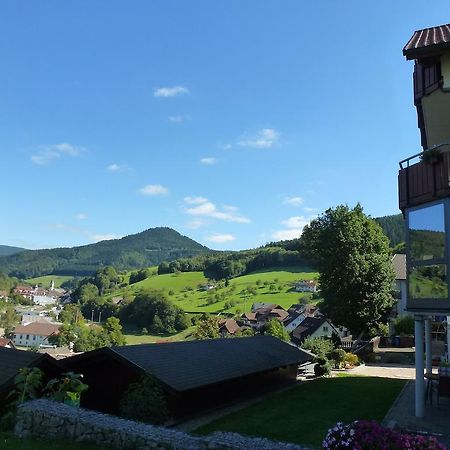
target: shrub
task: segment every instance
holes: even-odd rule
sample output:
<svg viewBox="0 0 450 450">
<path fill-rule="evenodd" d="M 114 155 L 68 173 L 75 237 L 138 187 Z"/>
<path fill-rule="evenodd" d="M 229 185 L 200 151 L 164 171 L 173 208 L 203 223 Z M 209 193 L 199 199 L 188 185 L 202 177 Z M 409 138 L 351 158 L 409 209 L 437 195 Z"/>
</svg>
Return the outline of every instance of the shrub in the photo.
<svg viewBox="0 0 450 450">
<path fill-rule="evenodd" d="M 168 417 L 168 412 L 166 399 L 163 391 L 156 379 L 149 375 L 145 375 L 140 382 L 131 384 L 121 399 L 119 416 L 133 420 L 157 425 L 165 422 Z"/>
<path fill-rule="evenodd" d="M 358 356 L 350 352 L 349 352 L 345 354 L 345 363 L 347 363 L 351 366 L 355 366 L 359 364 L 359 360 Z"/>
<path fill-rule="evenodd" d="M 314 372 L 316 376 L 325 376 L 330 374 L 331 372 L 331 366 L 329 360 L 325 357 L 318 357 L 316 360 L 316 364 L 314 367 Z"/>
<path fill-rule="evenodd" d="M 329 355 L 334 349 L 334 345 L 332 341 L 322 338 L 308 338 L 302 343 L 301 348 L 307 350 L 319 357 L 325 357 Z"/>
<path fill-rule="evenodd" d="M 337 369 L 341 368 L 344 364 L 346 356 L 346 351 L 340 348 L 337 348 L 332 351 L 330 355 L 331 359 L 334 361 L 334 365 L 336 369 Z"/>
<path fill-rule="evenodd" d="M 406 316 L 398 317 L 394 322 L 395 329 L 397 335 L 414 335 L 414 319 L 412 316 L 404 315 Z"/>
<path fill-rule="evenodd" d="M 56 401 L 75 406 L 80 406 L 80 395 L 87 390 L 88 386 L 81 381 L 82 375 L 71 372 L 68 372 L 62 375 L 62 379 L 53 379 L 49 381 L 44 390 L 46 396 Z"/>
<path fill-rule="evenodd" d="M 376 421 L 357 421 L 350 424 L 337 423 L 333 428 L 330 428 L 322 444 L 323 450 L 339 450 L 344 449 L 373 450 L 383 449 L 396 450 L 410 449 L 417 450 L 445 450 L 445 447 L 437 441 L 434 437 L 404 434 L 381 426 Z"/>
</svg>

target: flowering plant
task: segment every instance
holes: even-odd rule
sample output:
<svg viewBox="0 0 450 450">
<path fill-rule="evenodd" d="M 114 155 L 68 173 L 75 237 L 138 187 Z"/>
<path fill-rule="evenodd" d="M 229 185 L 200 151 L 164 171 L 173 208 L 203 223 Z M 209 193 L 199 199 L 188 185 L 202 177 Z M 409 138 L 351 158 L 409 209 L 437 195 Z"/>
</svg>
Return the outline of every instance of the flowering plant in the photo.
<svg viewBox="0 0 450 450">
<path fill-rule="evenodd" d="M 357 421 L 350 424 L 344 424 L 339 422 L 332 428 L 330 428 L 325 439 L 322 444 L 324 450 L 330 450 L 399 450 L 411 449 L 414 450 L 446 450 L 446 447 L 441 444 L 433 437 L 405 434 L 383 427 L 374 421 Z"/>
</svg>

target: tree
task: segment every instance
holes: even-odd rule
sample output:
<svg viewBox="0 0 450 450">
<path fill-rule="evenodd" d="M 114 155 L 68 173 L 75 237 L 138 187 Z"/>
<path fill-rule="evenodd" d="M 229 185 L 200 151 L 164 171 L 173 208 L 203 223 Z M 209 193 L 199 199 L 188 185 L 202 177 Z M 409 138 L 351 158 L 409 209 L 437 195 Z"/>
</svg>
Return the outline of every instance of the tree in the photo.
<svg viewBox="0 0 450 450">
<path fill-rule="evenodd" d="M 19 322 L 20 317 L 16 313 L 14 307 L 10 305 L 8 305 L 5 310 L 0 316 L 0 325 L 4 330 L 4 336 L 9 338 L 12 334 L 15 327 Z"/>
<path fill-rule="evenodd" d="M 281 322 L 280 322 L 276 319 L 272 319 L 267 322 L 267 323 L 265 327 L 265 332 L 264 334 L 272 336 L 284 341 L 289 341 L 290 339 L 289 333 L 288 333 L 284 327 Z"/>
<path fill-rule="evenodd" d="M 115 346 L 121 346 L 126 344 L 126 340 L 122 332 L 122 327 L 118 318 L 114 317 L 109 317 L 102 326 L 104 332 L 107 334 L 110 345 Z"/>
<path fill-rule="evenodd" d="M 82 285 L 77 289 L 78 293 L 77 297 L 80 303 L 82 304 L 87 303 L 91 301 L 95 301 L 98 297 L 99 295 L 99 290 L 97 286 L 91 283 L 87 283 Z"/>
<path fill-rule="evenodd" d="M 319 357 L 328 357 L 333 350 L 334 349 L 334 345 L 332 341 L 321 337 L 314 338 L 310 337 L 304 340 L 301 346 L 302 349 L 307 350 Z"/>
<path fill-rule="evenodd" d="M 394 299 L 391 294 L 392 283 L 394 279 L 388 240 L 379 225 L 363 213 L 363 208 L 359 204 L 351 210 L 347 205 L 329 209 L 321 216 L 305 227 L 301 239 L 302 249 L 320 271 L 319 282 L 323 301 L 320 306 L 321 311 L 336 324 L 345 326 L 355 334 L 361 336 L 380 323 L 385 323 L 394 303 Z"/>
<path fill-rule="evenodd" d="M 60 313 L 59 316 L 59 320 L 64 323 L 74 324 L 78 322 L 79 320 L 83 320 L 84 318 L 82 314 L 78 305 L 74 304 L 67 304 Z"/>
<path fill-rule="evenodd" d="M 122 322 L 134 325 L 140 328 L 144 327 L 150 330 L 157 329 L 156 333 L 172 333 L 186 329 L 189 325 L 185 312 L 168 299 L 161 291 L 143 291 L 137 295 L 134 301 L 124 306 L 120 312 Z"/>
<path fill-rule="evenodd" d="M 217 318 L 209 316 L 207 317 L 203 317 L 197 322 L 197 326 L 193 336 L 197 339 L 214 339 L 220 336 L 219 330 L 219 326 Z"/>
</svg>

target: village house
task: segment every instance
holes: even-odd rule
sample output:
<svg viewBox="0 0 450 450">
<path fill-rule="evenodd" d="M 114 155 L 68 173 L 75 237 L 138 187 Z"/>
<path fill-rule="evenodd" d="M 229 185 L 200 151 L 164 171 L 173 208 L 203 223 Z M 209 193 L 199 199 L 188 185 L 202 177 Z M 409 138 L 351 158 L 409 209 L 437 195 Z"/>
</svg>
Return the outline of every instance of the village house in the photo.
<svg viewBox="0 0 450 450">
<path fill-rule="evenodd" d="M 339 336 L 340 334 L 339 330 L 327 319 L 322 316 L 320 317 L 308 317 L 303 320 L 290 334 L 292 342 L 293 342 L 297 345 L 301 345 L 306 338 L 330 338 L 334 335 Z"/>
<path fill-rule="evenodd" d="M 14 344 L 12 340 L 8 338 L 0 338 L 0 347 L 9 348 L 15 348 Z"/>
<path fill-rule="evenodd" d="M 203 284 L 200 288 L 201 291 L 210 291 L 215 289 L 216 287 L 216 285 L 211 283 L 206 283 L 208 284 Z"/>
<path fill-rule="evenodd" d="M 288 317 L 288 312 L 279 305 L 271 303 L 256 303 L 252 305 L 252 312 L 242 314 L 241 319 L 244 325 L 251 326 L 255 332 L 259 332 L 263 330 L 268 321 L 272 319 L 275 319 L 282 322 Z"/>
<path fill-rule="evenodd" d="M 260 395 L 282 385 L 296 382 L 298 367 L 314 360 L 312 355 L 271 336 L 257 336 L 231 339 L 227 338 L 177 342 L 170 342 L 162 344 L 144 344 L 100 349 L 78 355 L 59 361 L 68 370 L 83 374 L 89 389 L 81 395 L 81 406 L 116 415 L 123 394 L 131 383 L 139 381 L 143 375 L 149 373 L 158 380 L 167 397 L 168 405 L 172 417 L 180 417 L 221 405 L 239 399 Z"/>
<path fill-rule="evenodd" d="M 223 319 L 219 320 L 219 332 L 222 337 L 226 337 L 228 335 L 234 335 L 241 330 L 241 326 L 237 323 L 235 319 L 229 318 L 231 319 Z"/>
<path fill-rule="evenodd" d="M 33 322 L 25 325 L 19 325 L 15 327 L 13 341 L 15 346 L 28 347 L 34 347 L 47 346 L 51 345 L 48 340 L 49 337 L 59 332 L 60 324 Z"/>
<path fill-rule="evenodd" d="M 413 101 L 416 108 L 423 152 L 417 153 L 401 161 L 398 176 L 399 207 L 405 219 L 406 243 L 406 269 L 408 285 L 406 303 L 406 312 L 414 315 L 415 343 L 415 359 L 416 377 L 414 386 L 415 392 L 415 416 L 422 419 L 427 413 L 425 406 L 425 375 L 429 386 L 433 375 L 432 322 L 434 316 L 447 316 L 447 347 L 450 348 L 450 304 L 448 271 L 450 264 L 448 246 L 450 234 L 450 187 L 449 183 L 450 151 L 450 129 L 449 125 L 450 105 L 450 23 L 438 26 L 415 31 L 403 49 L 403 54 L 407 60 L 414 61 L 413 88 L 414 92 Z M 442 373 L 438 375 L 437 390 L 450 395 L 450 378 Z"/>
<path fill-rule="evenodd" d="M 292 305 L 288 310 L 288 316 L 283 322 L 284 327 L 289 333 L 299 326 L 302 321 L 307 317 L 313 317 L 321 313 L 315 305 L 310 304 L 304 305 L 298 304 L 296 305 Z"/>
<path fill-rule="evenodd" d="M 296 283 L 295 288 L 296 292 L 313 292 L 311 293 L 317 292 L 317 282 L 314 280 L 301 280 Z"/>
</svg>

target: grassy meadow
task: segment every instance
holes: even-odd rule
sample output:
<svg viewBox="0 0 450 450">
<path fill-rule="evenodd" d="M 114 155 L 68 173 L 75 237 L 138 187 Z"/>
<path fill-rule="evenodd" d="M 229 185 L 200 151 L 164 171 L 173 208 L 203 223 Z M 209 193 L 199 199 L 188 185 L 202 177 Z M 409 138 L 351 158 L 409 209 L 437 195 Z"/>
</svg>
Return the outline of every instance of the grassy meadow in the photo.
<svg viewBox="0 0 450 450">
<path fill-rule="evenodd" d="M 286 308 L 295 303 L 302 301 L 311 301 L 311 293 L 295 293 L 294 286 L 299 279 L 316 279 L 319 274 L 306 267 L 289 267 L 270 270 L 260 271 L 239 277 L 230 280 L 228 286 L 219 287 L 209 292 L 202 291 L 199 287 L 208 281 L 202 272 L 189 272 L 172 274 L 154 275 L 144 280 L 109 294 L 109 298 L 124 295 L 136 295 L 139 291 L 149 289 L 163 290 L 173 302 L 187 312 L 198 313 L 204 312 L 217 313 L 228 313 L 233 314 L 238 310 L 242 312 L 250 310 L 253 303 L 258 302 L 276 303 Z M 248 293 L 247 288 L 253 289 L 253 293 Z"/>
<path fill-rule="evenodd" d="M 171 334 L 158 334 L 160 335 L 147 334 L 143 335 L 139 330 L 131 328 L 125 326 L 123 331 L 128 345 L 143 344 L 163 342 L 170 342 L 177 341 L 188 340 L 192 339 L 192 334 L 195 330 L 195 326 L 192 326 L 187 329 L 177 333 Z"/>
<path fill-rule="evenodd" d="M 35 286 L 33 285 L 38 285 L 41 287 L 45 288 L 49 288 L 52 280 L 54 281 L 55 285 L 56 289 L 57 288 L 61 287 L 61 284 L 65 282 L 73 279 L 74 277 L 70 276 L 50 275 L 45 275 L 47 276 L 42 276 L 34 278 L 26 279 L 25 281 L 26 283 Z"/>
</svg>

